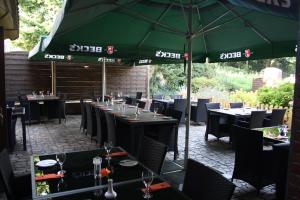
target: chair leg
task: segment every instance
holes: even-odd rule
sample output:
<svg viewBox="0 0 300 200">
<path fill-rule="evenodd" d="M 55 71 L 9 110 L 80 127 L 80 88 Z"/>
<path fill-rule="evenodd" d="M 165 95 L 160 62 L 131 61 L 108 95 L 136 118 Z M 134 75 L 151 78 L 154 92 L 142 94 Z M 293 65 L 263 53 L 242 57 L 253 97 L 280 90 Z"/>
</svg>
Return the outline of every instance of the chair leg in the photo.
<svg viewBox="0 0 300 200">
<path fill-rule="evenodd" d="M 208 135 L 209 134 L 205 133 L 205 141 L 208 141 Z"/>
</svg>

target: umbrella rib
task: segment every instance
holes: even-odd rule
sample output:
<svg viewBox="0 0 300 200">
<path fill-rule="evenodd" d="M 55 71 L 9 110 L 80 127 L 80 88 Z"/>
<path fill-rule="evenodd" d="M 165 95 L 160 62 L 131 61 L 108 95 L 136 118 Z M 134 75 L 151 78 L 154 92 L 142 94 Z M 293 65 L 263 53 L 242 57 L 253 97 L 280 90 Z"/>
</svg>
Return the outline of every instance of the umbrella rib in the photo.
<svg viewBox="0 0 300 200">
<path fill-rule="evenodd" d="M 154 24 L 156 23 L 156 25 L 160 26 L 165 29 L 169 30 L 175 34 L 182 35 L 186 36 L 185 32 L 182 32 L 182 31 L 175 28 L 171 26 L 164 24 L 161 23 L 156 21 L 157 20 L 152 19 L 147 16 L 144 15 L 140 13 L 135 12 L 130 9 L 127 8 L 122 5 L 115 3 L 115 5 L 119 6 L 119 8 L 129 12 L 124 14 L 131 15 L 145 21 L 149 23 Z"/>
<path fill-rule="evenodd" d="M 144 42 L 145 42 L 152 32 L 152 27 L 153 27 L 159 23 L 163 18 L 166 14 L 171 8 L 173 5 L 173 3 L 169 4 L 168 6 L 161 14 L 154 24 L 152 24 L 152 26 L 148 31 L 141 41 L 139 42 L 138 47 L 142 46 Z"/>
<path fill-rule="evenodd" d="M 204 46 L 206 54 L 208 53 L 207 46 L 206 37 L 205 39 L 205 35 L 203 32 L 202 36 L 203 34 L 203 38 Z M 201 21 L 201 17 L 198 7 L 196 8 L 197 10 L 198 16 L 200 24 L 201 29 L 203 27 Z"/>
<path fill-rule="evenodd" d="M 255 28 L 252 24 L 237 13 L 231 9 L 223 3 L 219 1 L 218 1 L 223 7 L 229 11 L 230 11 L 238 18 L 244 23 L 251 28 L 252 31 L 254 32 L 260 37 L 268 43 L 271 44 L 272 42 L 268 38 Z"/>
<path fill-rule="evenodd" d="M 181 8 L 182 8 L 182 12 L 185 24 L 186 24 L 186 27 L 188 31 L 186 32 L 189 32 L 189 29 L 186 16 L 185 13 L 184 6 L 183 8 L 182 0 L 180 0 Z M 190 32 L 189 34 L 191 34 Z"/>
</svg>

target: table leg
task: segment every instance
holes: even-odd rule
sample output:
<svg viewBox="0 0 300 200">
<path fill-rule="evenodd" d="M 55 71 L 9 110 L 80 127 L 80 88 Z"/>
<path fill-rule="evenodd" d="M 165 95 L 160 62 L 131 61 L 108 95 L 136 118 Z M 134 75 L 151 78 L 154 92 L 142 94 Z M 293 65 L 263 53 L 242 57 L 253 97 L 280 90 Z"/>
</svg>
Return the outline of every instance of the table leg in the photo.
<svg viewBox="0 0 300 200">
<path fill-rule="evenodd" d="M 26 151 L 27 150 L 26 141 L 26 128 L 25 119 L 25 115 L 22 115 L 21 117 L 22 129 L 23 143 L 23 150 Z"/>
</svg>

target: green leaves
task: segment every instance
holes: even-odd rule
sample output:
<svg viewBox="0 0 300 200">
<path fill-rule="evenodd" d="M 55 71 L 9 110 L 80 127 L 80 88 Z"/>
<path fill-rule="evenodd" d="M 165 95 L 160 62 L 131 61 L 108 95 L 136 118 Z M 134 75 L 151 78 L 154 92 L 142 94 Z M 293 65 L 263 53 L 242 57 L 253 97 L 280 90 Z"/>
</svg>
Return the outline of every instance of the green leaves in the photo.
<svg viewBox="0 0 300 200">
<path fill-rule="evenodd" d="M 53 24 L 54 17 L 56 16 L 57 12 L 63 1 L 64 0 L 19 0 L 20 20 L 20 32 L 19 39 L 13 42 L 14 45 L 28 51 L 32 49 L 36 45 L 38 41 L 41 36 L 49 34 Z"/>
</svg>

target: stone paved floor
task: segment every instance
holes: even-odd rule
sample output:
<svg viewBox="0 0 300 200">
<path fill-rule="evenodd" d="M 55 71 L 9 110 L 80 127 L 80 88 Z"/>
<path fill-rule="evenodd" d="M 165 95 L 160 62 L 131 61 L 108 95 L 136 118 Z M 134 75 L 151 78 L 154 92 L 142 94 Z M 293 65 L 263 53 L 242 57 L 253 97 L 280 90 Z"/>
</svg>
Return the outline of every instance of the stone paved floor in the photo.
<svg viewBox="0 0 300 200">
<path fill-rule="evenodd" d="M 22 151 L 22 137 L 19 120 L 17 123 L 17 143 L 15 151 L 11 154 L 11 158 L 15 174 L 18 175 L 30 172 L 29 156 L 33 154 L 49 154 L 64 150 L 66 152 L 88 150 L 97 148 L 96 142 L 91 142 L 90 138 L 79 132 L 80 116 L 67 116 L 67 122 L 60 124 L 56 121 L 45 122 L 45 123 L 27 126 L 27 152 Z M 189 153 L 190 157 L 223 173 L 227 177 L 231 177 L 234 161 L 234 154 L 229 145 L 228 144 L 228 139 L 217 141 L 213 136 L 209 137 L 209 141 L 207 143 L 204 139 L 205 126 L 192 125 L 190 130 L 190 148 Z M 274 186 L 265 187 L 259 196 L 256 196 L 256 192 L 254 188 L 247 184 L 241 181 L 233 181 L 237 185 L 233 198 L 235 200 L 248 200 L 275 199 L 274 190 Z M 179 143 L 180 159 L 183 159 L 185 131 L 185 127 L 181 126 L 179 129 Z M 172 159 L 172 154 L 167 155 L 167 159 Z"/>
</svg>

